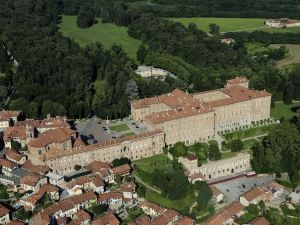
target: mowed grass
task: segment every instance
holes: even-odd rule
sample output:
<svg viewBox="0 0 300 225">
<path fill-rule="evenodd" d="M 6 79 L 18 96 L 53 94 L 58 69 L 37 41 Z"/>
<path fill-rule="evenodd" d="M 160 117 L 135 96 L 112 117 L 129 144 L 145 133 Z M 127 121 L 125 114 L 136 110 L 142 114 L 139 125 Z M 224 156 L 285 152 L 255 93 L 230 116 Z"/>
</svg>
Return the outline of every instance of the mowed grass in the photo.
<svg viewBox="0 0 300 225">
<path fill-rule="evenodd" d="M 281 68 L 288 65 L 295 64 L 299 64 L 300 62 L 300 45 L 294 44 L 279 44 L 277 45 L 273 45 L 271 46 L 276 47 L 285 46 L 288 50 L 289 48 L 289 53 L 287 57 L 277 62 L 277 66 L 280 68 Z"/>
<path fill-rule="evenodd" d="M 167 208 L 172 208 L 181 212 L 186 209 L 191 207 L 193 203 L 195 200 L 195 194 L 191 191 L 189 191 L 188 195 L 184 198 L 177 200 L 172 200 L 168 199 L 157 193 L 148 189 L 145 196 L 145 199 L 151 202 L 153 202 Z"/>
<path fill-rule="evenodd" d="M 125 124 L 121 124 L 119 125 L 109 126 L 109 129 L 112 131 L 118 132 L 122 132 L 130 130 L 130 128 Z"/>
<path fill-rule="evenodd" d="M 282 102 L 277 102 L 276 104 L 275 102 L 275 107 L 271 109 L 271 116 L 277 119 L 279 119 L 283 117 L 288 120 L 293 117 L 293 116 L 298 114 L 292 111 L 291 110 L 292 107 L 300 106 L 300 102 L 293 102 L 293 104 L 289 105 L 287 105 Z"/>
<path fill-rule="evenodd" d="M 138 40 L 133 38 L 128 35 L 126 27 L 122 27 L 111 23 L 101 23 L 101 20 L 98 21 L 98 23 L 87 29 L 82 29 L 77 26 L 76 21 L 76 16 L 65 16 L 65 14 L 62 18 L 62 22 L 59 24 L 60 30 L 64 36 L 68 37 L 72 39 L 78 43 L 81 47 L 85 47 L 89 44 L 99 42 L 107 49 L 110 49 L 113 44 L 121 45 L 124 50 L 128 55 L 131 58 L 136 60 L 136 53 L 139 47 L 142 43 Z"/>
<path fill-rule="evenodd" d="M 243 31 L 252 32 L 256 30 L 260 30 L 268 32 L 289 32 L 296 33 L 300 32 L 300 27 L 296 27 L 283 29 L 270 28 L 266 26 L 265 25 L 264 23 L 266 19 L 258 18 L 209 18 L 196 17 L 192 18 L 168 18 L 176 22 L 179 22 L 187 26 L 191 23 L 195 23 L 199 29 L 204 30 L 202 31 L 208 32 L 209 30 L 209 24 L 213 23 L 218 25 L 220 27 L 220 31 L 221 33 L 232 32 L 241 32 Z"/>
<path fill-rule="evenodd" d="M 166 165 L 171 163 L 171 160 L 166 156 L 162 154 L 158 155 L 151 157 L 138 160 L 137 160 L 133 162 L 137 168 L 145 172 L 150 173 L 154 172 L 156 170 L 164 170 L 166 166 Z"/>
<path fill-rule="evenodd" d="M 202 31 L 208 32 L 209 30 L 209 24 L 215 23 L 216 24 L 220 27 L 220 32 L 239 31 L 247 30 L 251 29 L 256 30 L 254 29 L 265 27 L 264 23 L 265 19 L 253 18 L 202 18 L 198 17 L 196 18 L 169 18 L 172 20 L 178 22 L 180 22 L 186 26 L 187 26 L 191 23 L 195 23 L 199 29 L 204 30 Z"/>
</svg>

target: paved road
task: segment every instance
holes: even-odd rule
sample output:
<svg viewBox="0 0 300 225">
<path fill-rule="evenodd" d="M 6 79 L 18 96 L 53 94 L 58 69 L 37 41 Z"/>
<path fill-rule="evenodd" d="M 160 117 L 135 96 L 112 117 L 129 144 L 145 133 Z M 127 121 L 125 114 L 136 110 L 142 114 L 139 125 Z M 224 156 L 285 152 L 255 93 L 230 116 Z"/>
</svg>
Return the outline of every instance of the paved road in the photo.
<svg viewBox="0 0 300 225">
<path fill-rule="evenodd" d="M 161 194 L 161 191 L 149 185 L 143 181 L 135 174 L 134 173 L 134 177 L 138 183 L 140 183 L 146 187 L 147 188 L 159 194 Z"/>
</svg>

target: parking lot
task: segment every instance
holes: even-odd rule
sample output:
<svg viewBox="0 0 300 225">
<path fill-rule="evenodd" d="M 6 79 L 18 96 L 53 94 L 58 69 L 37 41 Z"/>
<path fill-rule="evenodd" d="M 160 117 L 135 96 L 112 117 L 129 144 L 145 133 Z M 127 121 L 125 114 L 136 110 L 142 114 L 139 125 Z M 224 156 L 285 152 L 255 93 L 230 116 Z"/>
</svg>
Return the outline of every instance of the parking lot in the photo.
<svg viewBox="0 0 300 225">
<path fill-rule="evenodd" d="M 99 142 L 109 140 L 113 140 L 113 139 L 121 137 L 135 134 L 143 132 L 147 131 L 146 130 L 145 126 L 142 124 L 138 124 L 134 123 L 131 119 L 127 118 L 125 118 L 122 120 L 112 121 L 100 120 L 95 117 L 93 117 L 85 121 L 77 121 L 76 120 L 75 125 L 78 131 L 83 138 L 90 141 L 91 142 Z M 118 129 L 116 130 L 110 129 L 110 127 L 114 127 L 116 126 L 120 126 L 127 127 L 125 128 L 127 129 L 118 131 Z"/>
<path fill-rule="evenodd" d="M 225 182 L 217 184 L 214 185 L 223 192 L 226 197 L 228 201 L 228 203 L 232 203 L 234 201 L 238 200 L 241 195 L 248 191 L 252 188 L 256 186 L 263 186 L 268 184 L 272 182 L 274 180 L 273 179 L 272 175 L 266 175 L 268 176 L 260 177 L 252 177 L 246 178 L 248 177 L 243 177 L 232 180 Z"/>
</svg>

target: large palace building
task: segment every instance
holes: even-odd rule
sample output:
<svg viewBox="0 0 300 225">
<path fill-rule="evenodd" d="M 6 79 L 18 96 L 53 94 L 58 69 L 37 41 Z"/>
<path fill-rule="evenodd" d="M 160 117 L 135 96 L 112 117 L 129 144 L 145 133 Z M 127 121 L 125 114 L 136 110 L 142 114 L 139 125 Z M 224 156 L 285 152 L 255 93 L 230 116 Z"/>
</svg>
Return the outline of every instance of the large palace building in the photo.
<svg viewBox="0 0 300 225">
<path fill-rule="evenodd" d="M 239 127 L 250 125 L 252 121 L 258 121 L 270 118 L 271 94 L 265 91 L 252 90 L 248 88 L 249 82 L 246 78 L 238 77 L 228 81 L 224 88 L 194 94 L 190 94 L 177 89 L 168 94 L 155 97 L 132 101 L 131 104 L 131 113 L 134 120 L 138 122 L 142 122 L 146 124 L 147 128 L 151 131 L 159 129 L 165 132 L 166 145 L 172 145 L 179 141 L 184 142 L 189 145 L 197 142 L 206 141 L 212 139 L 218 131 L 233 130 Z"/>
<path fill-rule="evenodd" d="M 63 121 L 54 124 L 42 130 L 38 137 L 28 136 L 33 127 L 38 126 L 31 121 L 11 128 L 20 129 L 25 137 L 28 148 L 28 158 L 36 165 L 46 165 L 55 172 L 62 174 L 66 174 L 74 171 L 75 165 L 85 166 L 94 160 L 110 162 L 117 158 L 126 157 L 132 160 L 135 160 L 161 154 L 163 148 L 166 144 L 170 146 L 180 141 L 184 142 L 188 145 L 197 142 L 207 141 L 213 138 L 218 131 L 233 130 L 239 127 L 249 125 L 253 121 L 257 121 L 268 119 L 270 115 L 271 94 L 265 91 L 259 91 L 248 89 L 248 80 L 244 78 L 236 78 L 228 81 L 225 88 L 194 94 L 190 94 L 177 89 L 170 93 L 162 96 L 137 100 L 131 102 L 131 110 L 133 119 L 139 123 L 145 123 L 147 128 L 147 132 L 113 140 L 102 141 L 95 144 L 86 145 L 79 136 L 77 132 L 64 125 Z M 15 139 L 14 132 L 5 135 L 8 144 L 10 139 Z M 214 176 L 214 172 L 207 171 L 207 178 Z M 241 165 L 243 170 L 247 165 Z"/>
</svg>

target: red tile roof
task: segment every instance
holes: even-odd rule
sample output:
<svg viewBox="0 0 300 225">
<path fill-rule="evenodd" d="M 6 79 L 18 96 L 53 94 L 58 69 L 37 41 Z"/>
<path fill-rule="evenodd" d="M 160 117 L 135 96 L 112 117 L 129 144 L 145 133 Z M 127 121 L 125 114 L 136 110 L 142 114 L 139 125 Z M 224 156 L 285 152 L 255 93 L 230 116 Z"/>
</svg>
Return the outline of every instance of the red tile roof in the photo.
<svg viewBox="0 0 300 225">
<path fill-rule="evenodd" d="M 50 129 L 57 128 L 70 128 L 70 126 L 68 122 L 66 117 L 57 117 L 48 119 L 40 120 L 30 120 L 20 121 L 16 123 L 15 122 L 15 126 L 24 127 L 29 126 L 33 128 L 46 128 Z"/>
<path fill-rule="evenodd" d="M 34 187 L 38 181 L 39 181 L 41 177 L 37 175 L 33 174 L 25 176 L 20 179 L 20 184 L 24 184 L 28 186 Z"/>
<path fill-rule="evenodd" d="M 46 166 L 41 165 L 37 165 L 31 164 L 33 163 L 29 160 L 27 160 L 22 166 L 23 169 L 33 173 L 46 174 L 49 170 L 50 169 Z"/>
<path fill-rule="evenodd" d="M 3 139 L 6 142 L 10 141 L 13 138 L 19 138 L 21 140 L 26 140 L 27 136 L 26 133 L 26 129 L 22 127 L 18 127 L 14 126 L 15 127 L 7 127 L 4 132 Z"/>
<path fill-rule="evenodd" d="M 111 169 L 111 165 L 110 167 L 109 163 L 105 162 L 98 161 L 94 161 L 90 163 L 86 166 L 86 169 L 92 172 L 93 173 L 99 172 L 100 170 L 105 169 Z"/>
<path fill-rule="evenodd" d="M 55 128 L 57 129 L 49 130 L 39 135 L 41 136 L 37 137 L 39 138 L 33 139 L 28 143 L 28 146 L 37 148 L 42 147 L 44 147 L 52 143 L 61 143 L 68 140 L 72 138 L 70 137 L 76 133 L 75 131 L 68 128 Z"/>
<path fill-rule="evenodd" d="M 263 217 L 260 217 L 256 218 L 250 221 L 249 224 L 254 225 L 270 225 L 270 223 Z"/>
<path fill-rule="evenodd" d="M 18 161 L 24 156 L 17 151 L 18 150 L 10 149 L 6 149 L 5 152 L 5 154 L 7 158 L 13 160 Z"/>
<path fill-rule="evenodd" d="M 50 193 L 54 192 L 58 192 L 59 190 L 60 189 L 56 186 L 52 184 L 44 184 L 40 187 L 40 191 Z"/>
<path fill-rule="evenodd" d="M 78 154 L 81 153 L 90 151 L 94 151 L 95 149 L 99 149 L 111 146 L 119 145 L 120 144 L 127 141 L 138 140 L 146 138 L 157 135 L 164 135 L 164 132 L 160 130 L 154 130 L 156 131 L 152 131 L 133 135 L 120 138 L 118 138 L 114 140 L 103 141 L 98 143 L 85 146 L 82 146 L 81 148 L 64 151 L 53 151 L 53 154 L 46 154 L 46 160 L 49 160 L 61 157 Z"/>
<path fill-rule="evenodd" d="M 108 211 L 107 214 L 93 221 L 92 221 L 91 225 L 119 225 L 120 223 L 120 222 L 114 215 L 111 211 Z"/>
<path fill-rule="evenodd" d="M 175 222 L 176 225 L 193 225 L 195 221 L 195 220 L 192 219 L 186 216 L 184 216 L 184 217 L 180 219 Z"/>
<path fill-rule="evenodd" d="M 130 173 L 131 169 L 130 165 L 129 164 L 125 164 L 117 167 L 112 168 L 113 173 L 117 175 L 123 174 L 126 173 Z"/>
<path fill-rule="evenodd" d="M 103 202 L 107 201 L 111 199 L 123 199 L 123 194 L 119 192 L 104 192 L 106 193 L 99 194 L 98 198 L 98 202 Z"/>
<path fill-rule="evenodd" d="M 258 197 L 265 194 L 265 192 L 261 189 L 262 188 L 256 187 L 243 194 L 242 197 L 243 197 L 250 202 L 257 198 Z"/>
<path fill-rule="evenodd" d="M 9 160 L 5 159 L 0 159 L 0 166 L 5 167 L 11 169 L 15 168 L 16 166 L 17 165 L 13 162 Z"/>
<path fill-rule="evenodd" d="M 19 116 L 22 112 L 20 111 L 10 111 L 2 110 L 4 111 L 0 111 L 0 121 L 9 121 L 10 119 L 15 117 L 15 118 Z"/>
<path fill-rule="evenodd" d="M 15 220 L 11 220 L 10 222 L 5 225 L 25 225 L 25 223 L 20 221 Z"/>
<path fill-rule="evenodd" d="M 233 85 L 242 83 L 249 82 L 249 80 L 247 78 L 243 77 L 237 77 L 235 78 L 230 80 L 226 80 L 228 81 L 226 82 Z"/>
<path fill-rule="evenodd" d="M 153 210 L 158 214 L 162 214 L 166 209 L 156 204 L 151 202 L 146 201 L 140 204 L 140 208 L 149 208 Z"/>
<path fill-rule="evenodd" d="M 1 204 L 0 204 L 0 217 L 4 216 L 5 215 L 11 211 L 3 205 Z"/>
</svg>

